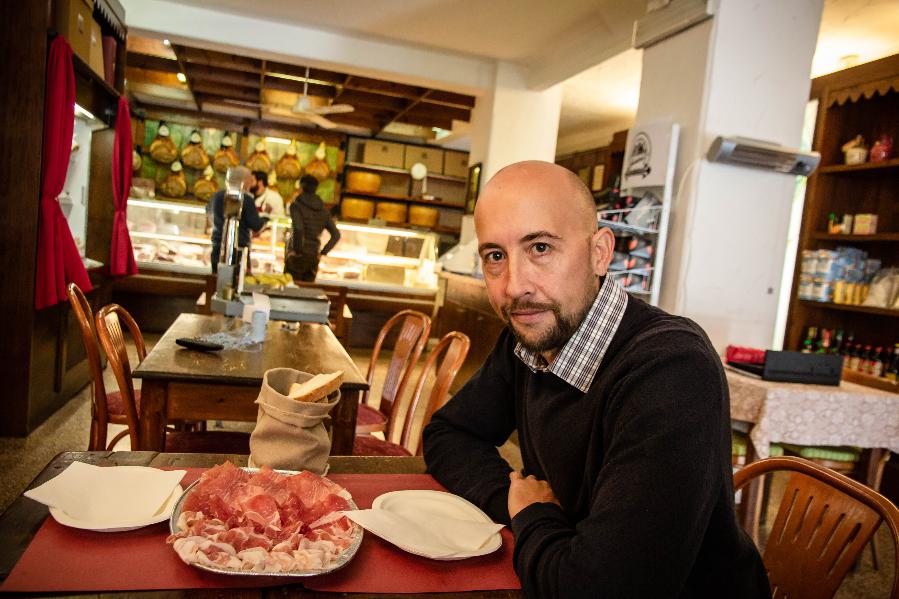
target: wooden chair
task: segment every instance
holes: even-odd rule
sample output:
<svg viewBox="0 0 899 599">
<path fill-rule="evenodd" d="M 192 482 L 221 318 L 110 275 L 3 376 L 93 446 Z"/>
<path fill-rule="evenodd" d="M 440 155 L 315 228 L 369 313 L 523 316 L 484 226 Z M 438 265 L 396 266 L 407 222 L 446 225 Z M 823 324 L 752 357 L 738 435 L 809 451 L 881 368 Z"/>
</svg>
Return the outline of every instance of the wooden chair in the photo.
<svg viewBox="0 0 899 599">
<path fill-rule="evenodd" d="M 129 432 L 124 430 L 107 443 L 107 428 L 110 423 L 124 425 L 128 424 L 125 404 L 119 391 L 106 392 L 103 376 L 103 369 L 94 321 L 94 315 L 91 307 L 82 290 L 75 283 L 70 283 L 67 288 L 68 299 L 80 327 L 83 343 L 88 360 L 92 391 L 91 411 L 92 415 L 88 451 L 99 451 L 111 449 Z M 140 398 L 140 391 L 135 389 L 133 394 L 135 406 L 139 406 Z"/>
<path fill-rule="evenodd" d="M 144 340 L 137 324 L 126 310 L 117 304 L 111 304 L 99 310 L 95 318 L 98 337 L 106 353 L 109 365 L 115 375 L 121 394 L 125 410 L 125 418 L 131 439 L 131 450 L 137 450 L 137 433 L 139 425 L 139 414 L 134 391 L 131 367 L 121 323 L 124 322 L 134 341 L 139 363 L 147 356 Z M 249 435 L 245 433 L 174 430 L 167 429 L 165 440 L 165 451 L 179 453 L 225 453 L 249 455 Z"/>
<path fill-rule="evenodd" d="M 470 347 L 470 339 L 462 333 L 453 331 L 445 335 L 432 350 L 423 366 L 416 386 L 406 409 L 402 433 L 399 444 L 381 440 L 371 435 L 360 434 L 355 437 L 353 455 L 422 455 L 422 443 L 421 432 L 430 420 L 434 412 L 445 404 L 448 399 L 450 387 L 466 358 Z M 429 373 L 436 366 L 435 380 L 428 397 L 424 415 L 420 422 L 416 424 L 415 417 Z M 442 360 L 437 364 L 442 355 Z"/>
<path fill-rule="evenodd" d="M 364 434 L 386 431 L 388 440 L 398 424 L 394 424 L 398 399 L 402 397 L 413 370 L 427 342 L 431 321 L 428 316 L 415 310 L 408 309 L 399 312 L 388 320 L 381 329 L 373 347 L 368 370 L 367 379 L 369 389 L 364 392 L 358 410 L 356 426 L 356 434 Z M 367 404 L 379 356 L 386 338 L 396 325 L 400 327 L 382 390 L 378 407 L 373 407 Z"/>
<path fill-rule="evenodd" d="M 786 470 L 793 472 L 789 479 L 763 555 L 774 598 L 807 599 L 825 599 L 833 597 L 845 576 L 883 521 L 889 526 L 896 550 L 894 554 L 896 573 L 890 598 L 899 599 L 899 509 L 883 496 L 862 484 L 805 459 L 793 457 L 780 457 L 760 460 L 749 464 L 734 475 L 734 490 L 740 490 L 756 477 L 773 471 Z"/>
</svg>

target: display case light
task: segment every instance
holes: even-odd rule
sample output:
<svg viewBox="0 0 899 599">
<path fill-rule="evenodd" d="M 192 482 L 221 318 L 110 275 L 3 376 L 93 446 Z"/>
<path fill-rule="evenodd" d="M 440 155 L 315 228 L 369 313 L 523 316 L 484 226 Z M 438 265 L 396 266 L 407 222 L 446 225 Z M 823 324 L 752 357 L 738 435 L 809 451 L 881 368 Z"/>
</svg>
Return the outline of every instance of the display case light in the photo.
<svg viewBox="0 0 899 599">
<path fill-rule="evenodd" d="M 364 232 L 368 233 L 387 234 L 391 236 L 402 237 L 420 237 L 421 233 L 413 231 L 384 227 L 377 227 L 347 223 L 342 221 L 337 223 L 337 228 L 342 230 Z"/>
</svg>

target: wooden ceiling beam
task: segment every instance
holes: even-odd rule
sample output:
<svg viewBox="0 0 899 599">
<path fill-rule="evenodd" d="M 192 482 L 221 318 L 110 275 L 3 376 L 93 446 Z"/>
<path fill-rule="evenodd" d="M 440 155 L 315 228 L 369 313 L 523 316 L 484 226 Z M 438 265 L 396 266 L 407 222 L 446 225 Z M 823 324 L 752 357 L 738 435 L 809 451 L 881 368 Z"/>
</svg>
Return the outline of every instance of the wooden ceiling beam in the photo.
<svg viewBox="0 0 899 599">
<path fill-rule="evenodd" d="M 422 101 L 427 98 L 432 90 L 425 90 L 419 97 L 409 102 L 408 105 L 392 117 L 389 122 L 385 123 L 384 124 L 379 131 L 373 132 L 373 136 L 375 136 L 382 132 L 384 128 L 392 122 L 397 121 L 406 115 Z"/>
<path fill-rule="evenodd" d="M 259 94 L 257 90 L 230 86 L 202 80 L 192 80 L 192 92 L 207 95 L 213 95 L 218 97 L 235 99 L 259 103 Z"/>
<path fill-rule="evenodd" d="M 258 89 L 260 85 L 260 76 L 247 72 L 227 70 L 225 69 L 190 63 L 185 63 L 186 76 L 194 80 L 203 80 L 228 85 L 238 86 L 247 88 Z"/>
<path fill-rule="evenodd" d="M 433 127 L 438 127 L 448 130 L 452 128 L 452 121 L 453 120 L 433 117 L 421 117 L 414 114 L 407 114 L 394 118 L 392 122 L 398 122 L 412 124 L 430 128 Z"/>
<path fill-rule="evenodd" d="M 413 100 L 419 97 L 429 89 L 380 80 L 362 77 L 354 76 L 350 82 L 345 87 L 352 90 L 365 91 L 398 98 Z"/>
<path fill-rule="evenodd" d="M 258 74 L 261 69 L 261 61 L 254 58 L 189 47 L 173 44 L 172 49 L 182 62 L 198 64 L 232 70 Z"/>
<path fill-rule="evenodd" d="M 288 75 L 294 77 L 305 79 L 306 75 L 306 67 L 271 61 L 267 61 L 266 68 L 267 73 L 272 74 L 272 73 Z M 344 74 L 324 69 L 310 67 L 309 72 L 309 79 L 314 81 L 325 82 L 335 85 L 341 85 L 346 76 Z"/>
<path fill-rule="evenodd" d="M 422 101 L 417 104 L 407 112 L 421 118 L 435 118 L 466 121 L 470 121 L 470 110 L 446 106 L 430 104 L 426 101 Z"/>
<path fill-rule="evenodd" d="M 168 73 L 175 73 L 179 72 L 179 68 L 177 60 L 142 54 L 128 51 L 126 63 L 128 67 L 133 67 L 143 69 Z"/>
<path fill-rule="evenodd" d="M 426 101 L 430 103 L 448 106 L 471 109 L 475 107 L 476 98 L 472 96 L 439 90 L 433 90 Z"/>
<path fill-rule="evenodd" d="M 265 77 L 264 84 L 264 88 L 275 90 L 288 92 L 302 94 L 304 89 L 304 84 L 301 82 L 280 78 L 269 74 Z M 330 98 L 334 98 L 337 92 L 336 88 L 329 86 L 309 83 L 308 88 L 308 95 Z"/>
<path fill-rule="evenodd" d="M 374 93 L 345 89 L 335 98 L 335 102 L 346 103 L 356 106 L 370 107 L 393 112 L 398 112 L 403 110 L 409 102 L 398 98 Z"/>
</svg>

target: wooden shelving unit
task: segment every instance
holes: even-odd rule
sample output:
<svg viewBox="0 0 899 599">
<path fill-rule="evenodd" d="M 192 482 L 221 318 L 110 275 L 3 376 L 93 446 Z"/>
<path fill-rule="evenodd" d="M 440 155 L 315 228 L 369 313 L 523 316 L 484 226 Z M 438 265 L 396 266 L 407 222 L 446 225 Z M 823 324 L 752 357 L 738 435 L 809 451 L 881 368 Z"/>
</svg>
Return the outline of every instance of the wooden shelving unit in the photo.
<svg viewBox="0 0 899 599">
<path fill-rule="evenodd" d="M 412 225 L 389 225 L 424 230 L 429 230 L 444 236 L 441 241 L 441 251 L 454 244 L 460 232 L 461 217 L 465 211 L 464 201 L 466 196 L 467 178 L 429 171 L 426 178 L 427 190 L 423 191 L 422 182 L 414 179 L 408 169 L 395 166 L 386 166 L 363 162 L 365 143 L 379 141 L 350 136 L 347 141 L 346 160 L 344 168 L 344 183 L 341 187 L 340 201 L 346 198 L 357 198 L 371 200 L 375 202 L 399 202 L 412 206 L 425 206 L 437 209 L 439 213 L 437 224 L 431 228 Z M 354 171 L 364 171 L 378 174 L 381 178 L 380 190 L 376 193 L 355 192 L 346 185 L 346 175 Z M 423 147 L 415 144 L 402 144 L 406 151 Z M 422 194 L 434 196 L 434 200 L 422 199 Z M 361 222 L 355 219 L 340 217 L 349 222 Z M 426 146 L 430 149 L 441 150 L 432 146 Z"/>
<path fill-rule="evenodd" d="M 784 345 L 786 350 L 799 350 L 809 327 L 844 330 L 845 335 L 852 331 L 856 343 L 875 346 L 891 346 L 899 341 L 899 310 L 893 309 L 800 300 L 798 294 L 803 250 L 835 249 L 838 245 L 857 247 L 867 252 L 870 258 L 880 260 L 883 267 L 899 266 L 899 187 L 896 183 L 899 173 L 899 158 L 846 166 L 841 148 L 845 142 L 860 134 L 870 144 L 884 133 L 899 141 L 899 54 L 815 79 L 812 83 L 811 98 L 819 101 L 813 148 L 822 155 L 822 165 L 808 181 Z M 840 218 L 845 214 L 873 213 L 878 215 L 878 233 L 870 235 L 832 234 L 824 232 L 831 212 Z M 854 382 L 878 387 L 873 377 L 852 377 Z"/>
</svg>

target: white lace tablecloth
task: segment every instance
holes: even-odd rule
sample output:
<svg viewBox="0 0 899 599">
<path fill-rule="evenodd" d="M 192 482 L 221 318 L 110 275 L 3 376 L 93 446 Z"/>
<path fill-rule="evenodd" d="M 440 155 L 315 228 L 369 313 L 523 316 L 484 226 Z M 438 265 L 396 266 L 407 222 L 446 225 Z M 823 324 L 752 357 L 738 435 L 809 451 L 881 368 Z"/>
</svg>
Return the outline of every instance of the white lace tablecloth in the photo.
<svg viewBox="0 0 899 599">
<path fill-rule="evenodd" d="M 769 444 L 778 442 L 808 445 L 840 446 L 847 445 L 869 448 L 883 448 L 899 453 L 899 395 L 844 381 L 838 386 L 813 385 L 765 381 L 725 368 L 730 392 L 731 419 L 753 423 L 749 433 L 759 458 L 766 458 L 769 454 Z"/>
</svg>

